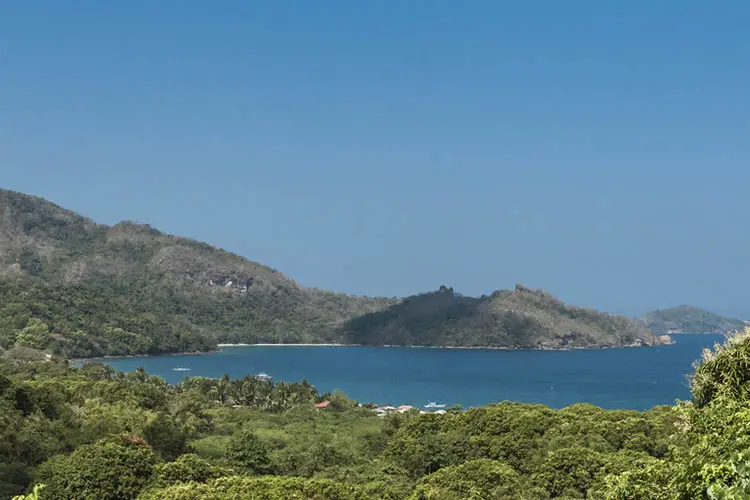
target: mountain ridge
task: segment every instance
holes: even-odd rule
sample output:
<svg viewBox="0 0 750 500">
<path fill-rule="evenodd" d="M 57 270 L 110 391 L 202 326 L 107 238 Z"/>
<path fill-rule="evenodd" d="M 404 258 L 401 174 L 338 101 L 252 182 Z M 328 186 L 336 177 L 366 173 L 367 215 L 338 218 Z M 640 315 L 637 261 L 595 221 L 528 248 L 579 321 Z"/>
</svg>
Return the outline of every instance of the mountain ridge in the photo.
<svg viewBox="0 0 750 500">
<path fill-rule="evenodd" d="M 346 295 L 302 286 L 279 271 L 200 241 L 164 233 L 148 225 L 124 221 L 109 227 L 41 198 L 0 189 L 0 346 L 7 349 L 15 345 L 42 349 L 67 356 L 84 357 L 212 350 L 220 343 L 344 343 L 374 345 L 395 344 L 408 345 L 417 338 L 431 345 L 552 348 L 585 347 L 660 343 L 658 337 L 632 320 L 565 305 L 545 292 L 516 287 L 516 291 L 498 291 L 478 299 L 460 296 L 447 288 L 405 299 Z M 418 308 L 420 320 L 405 327 L 393 318 Z M 514 300 L 507 293 L 523 295 Z M 429 314 L 423 307 L 430 302 Z"/>
<path fill-rule="evenodd" d="M 58 345 L 63 353 L 78 356 L 120 355 L 214 349 L 218 341 L 291 342 L 331 341 L 325 332 L 319 335 L 314 331 L 330 332 L 337 323 L 395 302 L 395 299 L 359 297 L 303 287 L 276 270 L 199 241 L 165 234 L 147 225 L 125 221 L 111 226 L 100 224 L 40 198 L 0 189 L 0 305 L 0 342 L 8 346 L 31 318 L 41 319 L 50 329 L 50 333 L 65 332 Z M 72 348 L 69 341 L 78 330 L 85 334 L 77 338 L 85 345 Z M 254 330 L 255 336 L 243 335 L 245 330 Z"/>
</svg>

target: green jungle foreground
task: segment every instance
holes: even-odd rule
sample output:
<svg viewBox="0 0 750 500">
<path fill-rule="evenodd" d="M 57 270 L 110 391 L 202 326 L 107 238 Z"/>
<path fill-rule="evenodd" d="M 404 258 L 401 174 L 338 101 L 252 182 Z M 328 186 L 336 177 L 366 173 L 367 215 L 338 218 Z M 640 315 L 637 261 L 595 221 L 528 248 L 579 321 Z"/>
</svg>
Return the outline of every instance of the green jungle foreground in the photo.
<svg viewBox="0 0 750 500">
<path fill-rule="evenodd" d="M 74 368 L 61 358 L 41 361 L 17 355 L 0 363 L 0 497 L 30 499 L 241 499 L 329 499 L 333 500 L 428 499 L 737 499 L 750 498 L 750 328 L 705 353 L 692 376 L 692 401 L 643 411 L 609 411 L 581 403 L 557 411 L 541 405 L 503 403 L 462 411 L 456 408 L 443 415 L 412 412 L 379 417 L 340 394 L 320 394 L 308 383 L 276 383 L 249 377 L 239 380 L 192 377 L 175 386 L 140 370 L 125 375 L 97 362 Z M 317 410 L 313 405 L 324 400 L 331 401 L 327 408 Z"/>
</svg>

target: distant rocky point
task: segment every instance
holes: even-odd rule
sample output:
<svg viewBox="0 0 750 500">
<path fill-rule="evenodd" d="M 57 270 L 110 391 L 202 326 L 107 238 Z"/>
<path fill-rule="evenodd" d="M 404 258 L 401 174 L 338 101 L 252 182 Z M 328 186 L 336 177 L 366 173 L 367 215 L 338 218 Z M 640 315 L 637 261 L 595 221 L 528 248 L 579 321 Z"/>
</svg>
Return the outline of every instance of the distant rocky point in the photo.
<svg viewBox="0 0 750 500">
<path fill-rule="evenodd" d="M 413 296 L 382 310 L 357 317 L 346 322 L 341 329 L 343 338 L 349 343 L 368 345 L 428 346 L 553 349 L 590 348 L 656 345 L 672 342 L 669 338 L 657 336 L 638 321 L 622 316 L 603 313 L 590 309 L 567 305 L 545 291 L 517 285 L 513 290 L 501 290 L 479 298 L 468 297 L 455 293 L 453 289 L 443 286 L 437 291 Z"/>
<path fill-rule="evenodd" d="M 642 320 L 653 332 L 665 334 L 704 334 L 708 333 L 719 334 L 724 334 L 743 329 L 750 323 L 739 319 L 727 318 L 696 307 L 683 305 L 666 309 L 653 311 L 644 316 Z"/>
</svg>

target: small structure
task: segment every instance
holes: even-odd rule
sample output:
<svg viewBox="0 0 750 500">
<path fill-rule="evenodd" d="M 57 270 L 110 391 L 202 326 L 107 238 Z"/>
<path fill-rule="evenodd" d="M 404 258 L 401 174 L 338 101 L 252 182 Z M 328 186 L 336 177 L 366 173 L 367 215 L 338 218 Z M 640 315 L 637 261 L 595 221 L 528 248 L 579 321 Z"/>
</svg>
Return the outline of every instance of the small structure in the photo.
<svg viewBox="0 0 750 500">
<path fill-rule="evenodd" d="M 419 410 L 413 406 L 409 405 L 401 405 L 397 407 L 388 405 L 384 406 L 378 406 L 372 409 L 378 416 L 384 416 L 393 413 L 399 413 L 404 414 L 414 410 Z"/>
<path fill-rule="evenodd" d="M 328 407 L 330 403 L 330 401 L 324 401 L 320 403 L 314 405 L 314 407 L 318 409 L 322 409 Z"/>
<path fill-rule="evenodd" d="M 410 405 L 401 405 L 397 407 L 387 405 L 385 406 L 376 406 L 373 410 L 376 415 L 382 417 L 395 413 L 405 414 L 414 411 L 420 414 L 438 414 L 442 415 L 449 412 L 442 408 L 446 405 L 435 405 L 441 409 L 434 411 L 425 411 Z"/>
</svg>

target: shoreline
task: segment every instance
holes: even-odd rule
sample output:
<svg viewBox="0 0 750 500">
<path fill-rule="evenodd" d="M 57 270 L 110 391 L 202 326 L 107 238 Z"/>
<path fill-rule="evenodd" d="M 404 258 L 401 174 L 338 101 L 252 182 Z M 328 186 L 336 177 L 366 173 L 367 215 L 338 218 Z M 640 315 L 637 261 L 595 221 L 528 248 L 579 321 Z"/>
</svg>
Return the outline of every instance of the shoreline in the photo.
<svg viewBox="0 0 750 500">
<path fill-rule="evenodd" d="M 362 345 L 356 344 L 323 343 L 255 343 L 251 344 L 245 343 L 221 343 L 217 344 L 217 348 L 228 347 L 362 347 Z"/>
<path fill-rule="evenodd" d="M 675 340 L 670 338 L 668 342 L 647 345 L 641 344 L 613 345 L 608 345 L 584 347 L 567 347 L 563 346 L 557 347 L 524 347 L 502 346 L 461 346 L 439 345 L 392 345 L 388 344 L 380 345 L 349 344 L 331 343 L 255 343 L 251 344 L 247 343 L 225 343 L 217 344 L 217 348 L 230 347 L 360 347 L 383 348 L 403 348 L 436 349 L 473 350 L 503 350 L 554 351 L 589 350 L 596 350 L 626 348 L 651 347 L 658 347 L 676 344 Z"/>
<path fill-rule="evenodd" d="M 205 355 L 220 352 L 217 350 L 212 350 L 210 351 L 197 351 L 175 352 L 168 352 L 156 354 L 142 354 L 120 355 L 109 355 L 92 357 L 76 358 L 67 359 L 69 363 L 83 363 L 87 361 L 93 361 L 114 359 L 147 358 L 165 356 L 175 356 L 198 355 Z"/>
<path fill-rule="evenodd" d="M 71 363 L 82 363 L 86 361 L 92 361 L 114 359 L 143 358 L 149 357 L 170 356 L 205 355 L 221 352 L 222 348 L 241 347 L 355 347 L 388 348 L 440 349 L 465 350 L 530 351 L 562 351 L 585 350 L 600 350 L 625 348 L 656 347 L 672 345 L 677 342 L 671 337 L 669 342 L 659 344 L 647 345 L 632 344 L 626 345 L 612 345 L 584 347 L 520 347 L 498 346 L 436 346 L 414 345 L 373 345 L 330 343 L 222 343 L 216 344 L 216 349 L 209 351 L 198 351 L 176 352 L 153 354 L 111 355 L 86 358 L 74 358 L 67 360 Z"/>
</svg>

